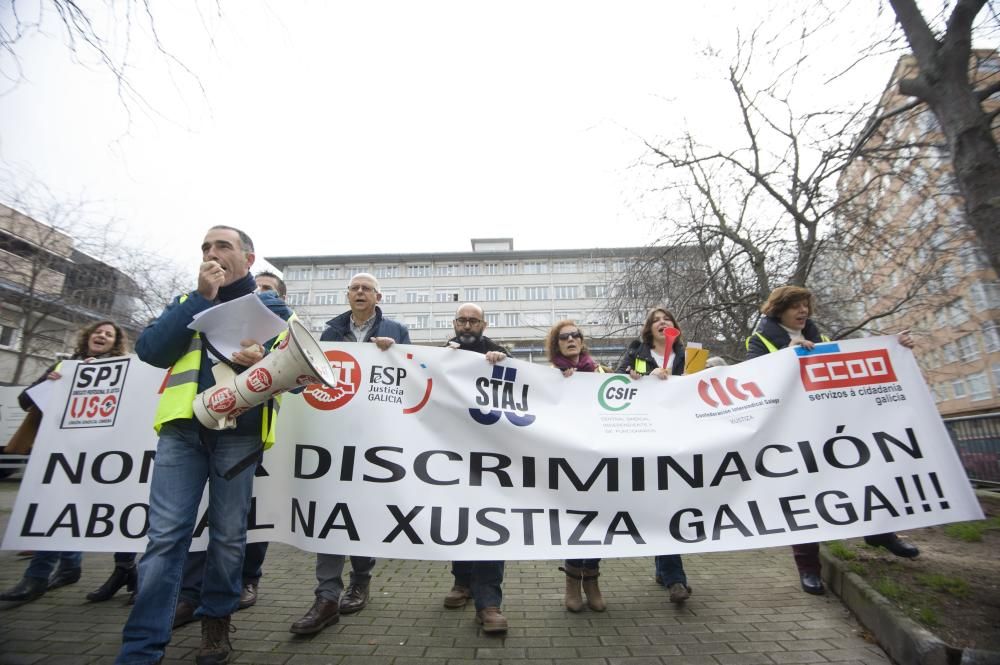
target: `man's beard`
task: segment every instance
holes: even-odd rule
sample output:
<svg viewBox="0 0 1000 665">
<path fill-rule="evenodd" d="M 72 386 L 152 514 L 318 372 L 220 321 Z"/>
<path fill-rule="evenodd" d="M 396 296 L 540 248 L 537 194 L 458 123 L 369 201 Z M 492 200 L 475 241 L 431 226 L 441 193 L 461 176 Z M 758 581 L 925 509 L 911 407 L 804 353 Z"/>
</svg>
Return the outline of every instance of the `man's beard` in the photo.
<svg viewBox="0 0 1000 665">
<path fill-rule="evenodd" d="M 479 341 L 481 337 L 481 333 L 471 332 L 462 332 L 458 334 L 458 338 L 461 344 L 465 346 L 470 346 L 475 344 Z"/>
</svg>

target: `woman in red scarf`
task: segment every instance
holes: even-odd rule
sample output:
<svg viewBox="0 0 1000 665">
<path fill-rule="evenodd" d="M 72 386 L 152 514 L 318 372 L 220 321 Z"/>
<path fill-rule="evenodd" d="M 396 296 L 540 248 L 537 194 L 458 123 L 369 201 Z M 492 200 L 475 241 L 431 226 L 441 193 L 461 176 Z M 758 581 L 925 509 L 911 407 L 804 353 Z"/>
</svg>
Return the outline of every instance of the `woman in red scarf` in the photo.
<svg viewBox="0 0 1000 665">
<path fill-rule="evenodd" d="M 597 372 L 604 373 L 604 369 L 589 355 L 582 332 L 573 320 L 562 320 L 555 324 L 550 330 L 547 336 L 545 346 L 548 357 L 553 366 L 559 369 L 565 377 L 570 377 L 576 372 Z M 564 567 L 559 567 L 566 575 L 565 607 L 569 610 L 576 613 L 584 608 L 583 593 L 585 593 L 588 606 L 595 611 L 603 611 L 607 608 L 598 584 L 600 559 L 566 559 Z"/>
</svg>

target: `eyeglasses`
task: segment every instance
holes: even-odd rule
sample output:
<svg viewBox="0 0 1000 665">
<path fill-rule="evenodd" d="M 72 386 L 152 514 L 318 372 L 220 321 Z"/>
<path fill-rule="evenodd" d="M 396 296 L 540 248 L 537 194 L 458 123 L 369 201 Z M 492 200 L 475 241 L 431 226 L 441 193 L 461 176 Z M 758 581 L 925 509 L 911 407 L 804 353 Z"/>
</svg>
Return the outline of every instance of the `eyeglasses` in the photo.
<svg viewBox="0 0 1000 665">
<path fill-rule="evenodd" d="M 478 318 L 472 318 L 461 317 L 454 319 L 455 324 L 463 327 L 467 325 L 473 326 L 477 326 L 482 323 L 482 320 Z"/>
<path fill-rule="evenodd" d="M 351 285 L 347 288 L 349 292 L 362 292 L 367 293 L 372 292 L 375 290 L 372 286 L 358 284 L 356 285 Z"/>
<path fill-rule="evenodd" d="M 582 339 L 583 335 L 578 331 L 573 331 L 575 332 L 559 333 L 557 338 L 561 341 L 566 341 L 574 338 L 577 339 Z"/>
</svg>

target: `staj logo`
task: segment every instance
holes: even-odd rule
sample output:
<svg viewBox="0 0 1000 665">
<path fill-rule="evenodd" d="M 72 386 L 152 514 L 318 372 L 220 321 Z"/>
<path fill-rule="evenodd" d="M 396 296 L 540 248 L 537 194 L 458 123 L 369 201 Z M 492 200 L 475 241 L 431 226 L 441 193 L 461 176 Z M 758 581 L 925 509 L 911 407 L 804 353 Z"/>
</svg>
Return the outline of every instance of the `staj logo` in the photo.
<svg viewBox="0 0 1000 665">
<path fill-rule="evenodd" d="M 813 354 L 799 358 L 801 380 L 806 391 L 812 391 L 896 382 L 897 380 L 886 349 L 875 349 L 865 351 L 842 353 L 829 353 Z"/>
<path fill-rule="evenodd" d="M 520 400 L 518 401 L 515 395 L 516 368 L 494 365 L 491 378 L 483 377 L 478 378 L 475 384 L 477 392 L 476 403 L 482 407 L 493 407 L 485 413 L 479 408 L 469 408 L 469 415 L 480 424 L 491 425 L 499 421 L 503 415 L 513 424 L 521 427 L 531 425 L 537 416 L 527 413 L 529 386 L 525 384 L 521 386 Z"/>
<path fill-rule="evenodd" d="M 725 378 L 725 384 L 716 377 L 709 380 L 700 380 L 697 388 L 698 394 L 702 401 L 714 408 L 722 406 L 732 406 L 734 398 L 740 401 L 746 401 L 752 398 L 763 398 L 764 394 L 754 382 L 745 382 L 739 385 L 734 377 Z"/>
<path fill-rule="evenodd" d="M 324 353 L 331 365 L 335 379 L 332 388 L 321 384 L 308 385 L 303 392 L 303 397 L 310 406 L 319 410 L 334 410 L 345 405 L 357 394 L 361 381 L 361 369 L 359 363 L 351 355 L 339 350 L 329 350 Z"/>
</svg>

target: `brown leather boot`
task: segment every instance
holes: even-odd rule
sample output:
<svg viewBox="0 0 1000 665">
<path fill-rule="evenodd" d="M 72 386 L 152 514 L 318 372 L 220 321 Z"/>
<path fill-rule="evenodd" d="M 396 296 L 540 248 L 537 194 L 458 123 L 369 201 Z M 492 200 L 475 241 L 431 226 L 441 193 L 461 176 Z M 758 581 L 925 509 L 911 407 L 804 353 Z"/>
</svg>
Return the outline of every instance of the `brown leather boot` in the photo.
<svg viewBox="0 0 1000 665">
<path fill-rule="evenodd" d="M 565 606 L 570 612 L 580 612 L 584 607 L 584 601 L 582 595 L 582 590 L 581 581 L 583 577 L 583 569 L 567 565 L 558 569 L 566 574 L 566 588 L 564 600 Z"/>
<path fill-rule="evenodd" d="M 339 601 L 333 601 L 317 596 L 312 606 L 307 613 L 290 627 L 290 632 L 298 634 L 310 634 L 318 632 L 339 621 Z"/>
<path fill-rule="evenodd" d="M 605 611 L 607 607 L 598 584 L 598 578 L 600 574 L 598 569 L 585 569 L 583 572 L 582 586 L 587 598 L 587 602 L 591 610 L 601 612 Z"/>
</svg>

